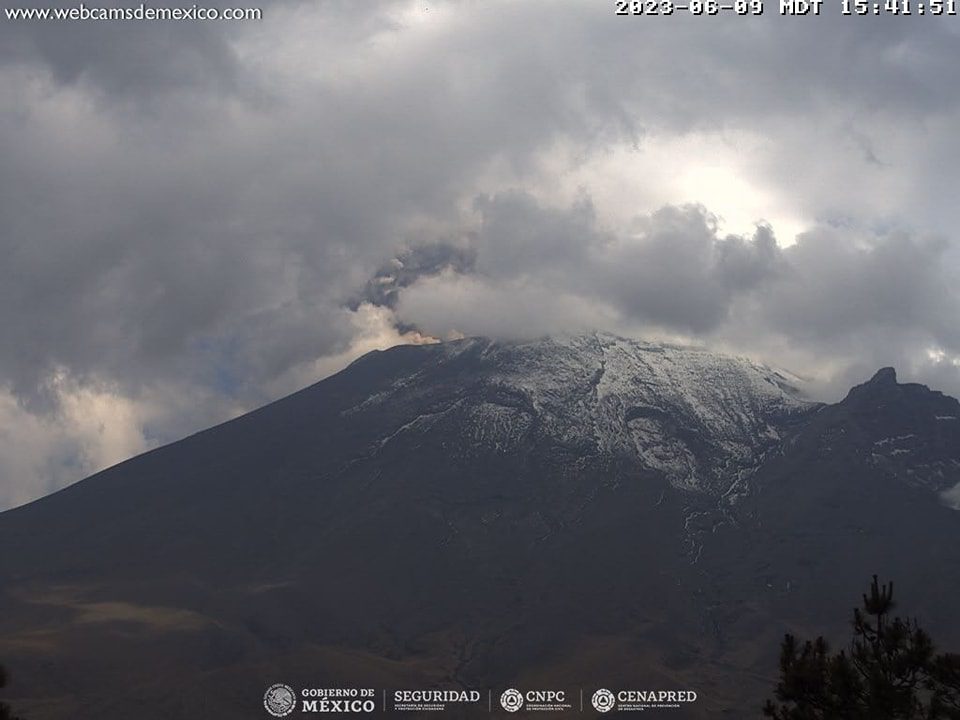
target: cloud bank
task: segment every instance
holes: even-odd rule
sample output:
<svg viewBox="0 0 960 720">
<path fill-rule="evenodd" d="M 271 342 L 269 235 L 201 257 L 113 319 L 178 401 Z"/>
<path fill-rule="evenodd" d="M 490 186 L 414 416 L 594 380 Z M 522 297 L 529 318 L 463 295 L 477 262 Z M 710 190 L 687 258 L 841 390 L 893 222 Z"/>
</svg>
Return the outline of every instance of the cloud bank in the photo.
<svg viewBox="0 0 960 720">
<path fill-rule="evenodd" d="M 723 17 L 621 18 L 595 2 L 485 1 L 276 2 L 264 3 L 264 21 L 237 23 L 0 23 L 0 509 L 28 501 L 125 457 L 235 415 L 332 372 L 366 349 L 462 333 L 519 337 L 596 328 L 698 342 L 780 363 L 810 378 L 827 398 L 883 365 L 896 364 L 902 376 L 960 394 L 956 275 L 960 262 L 951 182 L 960 157 L 957 31 L 949 18 L 841 18 L 829 8 L 821 18 Z"/>
</svg>

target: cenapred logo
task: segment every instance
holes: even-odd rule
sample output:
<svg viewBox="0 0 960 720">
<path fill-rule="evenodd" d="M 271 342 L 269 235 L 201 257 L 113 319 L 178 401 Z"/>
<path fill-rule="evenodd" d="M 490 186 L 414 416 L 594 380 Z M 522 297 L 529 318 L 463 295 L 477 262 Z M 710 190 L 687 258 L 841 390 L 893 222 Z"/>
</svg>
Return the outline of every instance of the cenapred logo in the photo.
<svg viewBox="0 0 960 720">
<path fill-rule="evenodd" d="M 613 709 L 616 703 L 616 699 L 613 693 L 609 689 L 601 688 L 592 695 L 591 702 L 594 708 L 601 713 L 606 713 Z"/>
<path fill-rule="evenodd" d="M 511 688 L 504 691 L 500 698 L 501 707 L 508 712 L 517 712 L 522 708 L 524 700 L 523 696 L 519 690 Z"/>
<path fill-rule="evenodd" d="M 626 690 L 622 689 L 613 691 L 605 688 L 600 688 L 591 695 L 591 703 L 596 710 L 601 713 L 606 713 L 612 710 L 625 711 L 643 712 L 649 710 L 661 710 L 679 709 L 685 705 L 695 703 L 698 698 L 697 693 L 692 690 Z"/>
<path fill-rule="evenodd" d="M 276 683 L 268 688 L 264 695 L 264 699 L 263 703 L 266 710 L 269 714 L 275 717 L 284 717 L 292 713 L 296 707 L 297 699 L 295 692 L 291 687 L 283 683 Z"/>
</svg>

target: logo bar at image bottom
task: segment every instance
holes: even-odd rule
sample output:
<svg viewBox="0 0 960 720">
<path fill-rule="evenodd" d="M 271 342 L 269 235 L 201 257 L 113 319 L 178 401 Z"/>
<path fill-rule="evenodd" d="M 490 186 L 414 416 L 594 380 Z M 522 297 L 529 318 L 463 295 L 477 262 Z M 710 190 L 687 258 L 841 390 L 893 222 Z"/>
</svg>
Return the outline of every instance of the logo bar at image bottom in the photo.
<svg viewBox="0 0 960 720">
<path fill-rule="evenodd" d="M 697 691 L 689 689 L 616 689 L 603 687 L 581 688 L 532 688 L 510 687 L 503 689 L 435 689 L 307 688 L 297 690 L 283 682 L 269 686 L 263 696 L 263 706 L 268 716 L 281 717 L 323 713 L 350 714 L 456 712 L 460 715 L 470 711 L 495 715 L 519 715 L 527 713 L 590 713 L 669 711 L 691 707 L 698 699 Z"/>
</svg>

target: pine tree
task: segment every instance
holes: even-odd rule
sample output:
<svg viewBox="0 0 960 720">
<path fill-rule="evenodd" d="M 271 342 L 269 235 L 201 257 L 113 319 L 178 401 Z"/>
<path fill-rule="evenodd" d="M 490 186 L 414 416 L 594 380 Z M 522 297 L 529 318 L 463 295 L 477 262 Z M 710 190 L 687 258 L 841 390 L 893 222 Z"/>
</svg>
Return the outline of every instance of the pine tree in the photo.
<svg viewBox="0 0 960 720">
<path fill-rule="evenodd" d="M 868 594 L 863 594 L 863 607 L 854 609 L 853 637 L 849 650 L 832 654 L 823 636 L 800 645 L 795 637 L 787 634 L 781 646 L 780 679 L 775 689 L 776 702 L 768 700 L 763 708 L 764 716 L 778 720 L 960 720 L 960 655 L 950 653 L 936 654 L 932 639 L 916 622 L 893 616 L 893 583 L 881 585 L 875 575 Z"/>
<path fill-rule="evenodd" d="M 0 701 L 0 720 L 23 720 L 12 714 L 12 711 L 8 705 Z M 5 668 L 0 664 L 0 690 L 7 685 L 7 674 Z"/>
</svg>

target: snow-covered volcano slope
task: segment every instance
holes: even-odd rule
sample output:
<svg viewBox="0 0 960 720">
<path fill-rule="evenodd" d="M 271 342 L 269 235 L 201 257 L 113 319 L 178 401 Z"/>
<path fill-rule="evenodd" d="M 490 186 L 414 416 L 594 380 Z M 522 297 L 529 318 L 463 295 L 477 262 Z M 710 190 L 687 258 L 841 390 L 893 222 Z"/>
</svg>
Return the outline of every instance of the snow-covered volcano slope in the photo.
<svg viewBox="0 0 960 720">
<path fill-rule="evenodd" d="M 784 430 L 820 406 L 803 398 L 797 377 L 750 361 L 695 348 L 625 339 L 607 334 L 595 334 L 509 343 L 472 339 L 444 344 L 438 351 L 438 364 L 456 367 L 469 360 L 468 365 L 449 379 L 470 391 L 453 395 L 449 404 L 406 418 L 379 441 L 382 447 L 404 433 L 428 433 L 447 423 L 454 412 L 476 442 L 507 450 L 529 443 L 530 434 L 542 434 L 583 454 L 608 454 L 635 459 L 638 470 L 662 473 L 675 488 L 718 495 L 726 494 L 756 466 L 765 451 L 778 444 Z M 422 409 L 424 373 L 421 369 L 346 412 L 378 412 L 386 406 Z M 437 373 L 430 372 L 429 383 L 436 383 Z"/>
</svg>

